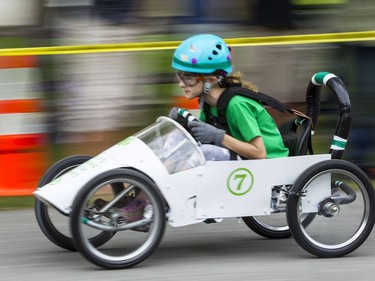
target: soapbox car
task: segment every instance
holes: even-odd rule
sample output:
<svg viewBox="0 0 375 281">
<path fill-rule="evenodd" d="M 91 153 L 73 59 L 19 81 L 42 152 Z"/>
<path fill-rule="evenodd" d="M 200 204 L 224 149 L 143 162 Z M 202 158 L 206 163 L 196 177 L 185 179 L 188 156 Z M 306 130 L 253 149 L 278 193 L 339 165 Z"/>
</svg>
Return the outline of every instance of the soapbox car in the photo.
<svg viewBox="0 0 375 281">
<path fill-rule="evenodd" d="M 289 157 L 259 160 L 227 161 L 206 161 L 199 145 L 183 126 L 168 117 L 159 117 L 155 123 L 118 143 L 94 157 L 79 155 L 66 158 L 52 166 L 42 178 L 36 191 L 35 212 L 38 223 L 43 233 L 55 244 L 68 250 L 77 250 L 90 261 L 99 266 L 112 269 L 132 267 L 145 259 L 159 246 L 167 223 L 174 228 L 199 223 L 218 223 L 225 218 L 241 218 L 250 229 L 263 236 L 270 238 L 283 238 L 292 235 L 298 244 L 309 253 L 324 258 L 344 256 L 357 249 L 367 238 L 371 232 L 374 224 L 375 197 L 372 182 L 359 167 L 341 159 L 349 134 L 351 119 L 351 109 L 349 97 L 342 81 L 331 73 L 322 72 L 314 75 L 308 85 L 306 99 L 306 115 L 297 117 L 287 124 L 280 127 L 281 131 L 296 138 Z M 316 127 L 319 113 L 321 85 L 326 85 L 335 95 L 338 103 L 340 115 L 330 149 L 328 154 L 313 154 L 311 142 L 312 133 Z M 69 229 L 60 229 L 64 216 L 69 223 Z M 186 111 L 180 111 L 181 115 L 192 119 Z"/>
</svg>

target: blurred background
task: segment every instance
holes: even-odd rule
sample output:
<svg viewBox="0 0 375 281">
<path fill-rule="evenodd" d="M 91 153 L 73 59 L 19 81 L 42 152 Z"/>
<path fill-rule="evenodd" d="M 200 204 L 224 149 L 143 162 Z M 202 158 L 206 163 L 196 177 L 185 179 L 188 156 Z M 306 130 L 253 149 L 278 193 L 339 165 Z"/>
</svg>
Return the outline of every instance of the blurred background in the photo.
<svg viewBox="0 0 375 281">
<path fill-rule="evenodd" d="M 84 154 L 95 155 L 154 121 L 160 115 L 167 115 L 171 107 L 181 103 L 182 94 L 177 85 L 174 72 L 170 66 L 173 50 L 156 51 L 91 53 L 83 54 L 0 57 L 0 196 L 22 196 L 31 194 L 45 170 L 56 161 L 72 154 Z M 370 0 L 136 0 L 0 0 L 0 48 L 16 48 L 115 43 L 182 40 L 196 33 L 214 33 L 224 38 L 249 37 L 360 31 L 373 30 L 375 25 L 375 3 Z M 233 47 L 234 69 L 243 72 L 247 80 L 257 85 L 260 90 L 304 112 L 306 87 L 312 75 L 319 71 L 328 71 L 334 73 L 342 79 L 348 88 L 353 107 L 353 125 L 344 158 L 355 163 L 373 177 L 375 162 L 373 145 L 375 138 L 372 94 L 375 89 L 375 46 L 373 41 L 362 42 L 295 45 Z M 338 116 L 336 102 L 332 94 L 323 90 L 321 114 L 314 141 L 316 152 L 328 152 Z M 278 123 L 282 117 L 276 116 Z"/>
</svg>

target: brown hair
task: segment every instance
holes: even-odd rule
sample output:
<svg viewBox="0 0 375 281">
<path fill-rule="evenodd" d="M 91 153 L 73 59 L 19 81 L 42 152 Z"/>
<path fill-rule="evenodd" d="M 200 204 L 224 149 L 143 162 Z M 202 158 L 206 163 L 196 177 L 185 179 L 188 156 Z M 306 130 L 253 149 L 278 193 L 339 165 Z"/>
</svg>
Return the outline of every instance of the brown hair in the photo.
<svg viewBox="0 0 375 281">
<path fill-rule="evenodd" d="M 224 79 L 228 79 L 234 81 L 235 81 L 241 85 L 243 87 L 247 88 L 256 92 L 258 92 L 258 87 L 255 85 L 245 80 L 244 75 L 240 72 L 238 71 L 233 73 L 228 75 L 229 76 L 224 77 Z"/>
<path fill-rule="evenodd" d="M 220 74 L 217 76 L 221 77 L 220 81 L 219 82 L 219 86 L 222 88 L 226 88 L 234 86 L 239 86 L 258 92 L 258 87 L 255 85 L 245 80 L 244 76 L 241 72 L 237 71 L 228 75 L 219 75 L 223 73 L 214 73 L 216 74 Z"/>
</svg>

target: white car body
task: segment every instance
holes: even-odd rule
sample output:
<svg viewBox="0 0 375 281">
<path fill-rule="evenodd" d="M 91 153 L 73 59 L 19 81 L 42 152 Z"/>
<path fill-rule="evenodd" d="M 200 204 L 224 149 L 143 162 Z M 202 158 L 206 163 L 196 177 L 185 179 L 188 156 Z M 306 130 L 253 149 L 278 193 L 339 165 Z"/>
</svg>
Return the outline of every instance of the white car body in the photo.
<svg viewBox="0 0 375 281">
<path fill-rule="evenodd" d="M 271 201 L 272 187 L 279 185 L 292 185 L 298 177 L 307 169 L 314 164 L 331 158 L 330 154 L 299 156 L 259 160 L 227 161 L 205 161 L 198 144 L 180 124 L 166 117 L 160 117 L 155 123 L 138 133 L 109 148 L 95 157 L 44 186 L 38 188 L 34 193 L 37 198 L 54 207 L 64 214 L 69 215 L 75 198 L 80 189 L 92 179 L 106 171 L 118 168 L 132 168 L 140 171 L 153 180 L 165 199 L 169 208 L 168 215 L 168 223 L 173 226 L 181 226 L 197 223 L 209 218 L 218 218 L 268 215 L 272 214 Z M 302 203 L 303 212 L 317 212 L 319 203 L 322 198 L 330 196 L 330 179 L 325 176 L 321 181 L 319 189 L 313 188 L 311 193 L 307 192 Z"/>
</svg>

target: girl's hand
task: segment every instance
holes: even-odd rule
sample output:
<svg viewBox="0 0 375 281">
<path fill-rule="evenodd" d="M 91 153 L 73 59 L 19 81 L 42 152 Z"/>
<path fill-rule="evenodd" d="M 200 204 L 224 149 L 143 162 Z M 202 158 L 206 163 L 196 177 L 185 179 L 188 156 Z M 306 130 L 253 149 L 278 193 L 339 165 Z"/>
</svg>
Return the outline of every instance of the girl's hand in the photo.
<svg viewBox="0 0 375 281">
<path fill-rule="evenodd" d="M 188 122 L 188 126 L 191 131 L 192 134 L 197 141 L 203 143 L 212 143 L 218 146 L 222 146 L 222 142 L 225 134 L 226 132 L 211 125 L 203 122 L 197 121 L 191 121 L 193 122 Z"/>
</svg>

